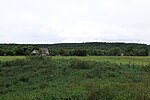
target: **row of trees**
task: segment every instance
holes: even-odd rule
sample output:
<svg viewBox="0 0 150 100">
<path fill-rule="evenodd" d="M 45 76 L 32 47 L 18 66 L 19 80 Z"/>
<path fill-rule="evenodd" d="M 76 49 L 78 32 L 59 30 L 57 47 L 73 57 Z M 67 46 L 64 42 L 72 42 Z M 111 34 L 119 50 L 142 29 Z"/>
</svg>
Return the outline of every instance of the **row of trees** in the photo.
<svg viewBox="0 0 150 100">
<path fill-rule="evenodd" d="M 9 56 L 14 56 L 14 55 L 18 56 L 25 55 L 29 55 L 31 53 L 32 49 L 28 48 L 24 48 L 18 47 L 19 48 L 11 49 L 6 49 L 0 48 L 0 56 L 6 56 L 4 55 Z"/>
<path fill-rule="evenodd" d="M 94 56 L 92 55 L 99 56 L 122 56 L 120 55 L 129 56 L 148 56 L 149 52 L 149 46 L 145 45 L 133 44 L 135 45 L 123 44 L 111 44 L 113 45 L 107 44 L 99 45 L 100 46 L 99 48 L 97 43 L 95 44 L 89 44 L 84 43 L 82 44 L 72 44 L 72 45 L 68 44 L 49 45 L 45 44 L 41 45 L 14 45 L 10 44 L 4 45 L 6 44 L 0 45 L 0 56 L 5 56 L 5 55 L 9 56 L 13 56 L 15 55 L 19 56 L 24 55 L 30 55 L 31 53 L 34 49 L 38 50 L 40 48 L 48 48 L 49 50 L 50 55 L 54 55 L 71 56 L 85 56 L 89 55 Z M 72 46 L 73 45 L 74 45 L 74 47 Z"/>
<path fill-rule="evenodd" d="M 149 51 L 148 50 L 147 48 L 140 49 L 136 49 L 128 47 L 127 48 L 123 50 L 118 47 L 114 47 L 116 48 L 111 48 L 110 50 L 106 50 L 92 49 L 78 49 L 66 50 L 62 49 L 58 50 L 50 50 L 50 54 L 52 55 L 56 55 L 69 56 L 89 56 L 87 55 L 96 56 L 148 56 Z"/>
</svg>

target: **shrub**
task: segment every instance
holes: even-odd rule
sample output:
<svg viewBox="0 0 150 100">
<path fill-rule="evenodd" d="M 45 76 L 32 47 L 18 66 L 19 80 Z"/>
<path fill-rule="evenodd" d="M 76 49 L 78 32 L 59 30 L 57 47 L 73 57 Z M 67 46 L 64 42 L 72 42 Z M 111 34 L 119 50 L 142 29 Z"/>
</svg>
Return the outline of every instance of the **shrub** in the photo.
<svg viewBox="0 0 150 100">
<path fill-rule="evenodd" d="M 115 97 L 115 95 L 116 97 L 119 91 L 114 90 L 114 87 L 106 86 L 103 87 L 98 89 L 91 93 L 90 94 L 88 97 L 88 100 L 113 100 Z"/>
<path fill-rule="evenodd" d="M 90 62 L 76 59 L 74 59 L 70 61 L 70 67 L 74 69 L 88 69 L 92 66 Z"/>
</svg>

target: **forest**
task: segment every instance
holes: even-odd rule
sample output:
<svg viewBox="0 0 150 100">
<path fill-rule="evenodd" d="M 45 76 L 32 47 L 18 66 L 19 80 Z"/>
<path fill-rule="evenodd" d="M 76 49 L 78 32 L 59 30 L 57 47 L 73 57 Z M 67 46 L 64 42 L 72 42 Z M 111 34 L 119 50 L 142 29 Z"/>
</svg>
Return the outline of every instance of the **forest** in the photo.
<svg viewBox="0 0 150 100">
<path fill-rule="evenodd" d="M 88 42 L 84 43 L 68 43 L 50 44 L 0 44 L 0 56 L 25 56 L 30 55 L 33 50 L 38 50 L 41 48 L 48 48 L 50 55 L 55 56 L 91 56 L 147 56 L 149 55 L 150 47 L 150 46 L 146 44 L 128 43 L 115 43 L 97 42 Z"/>
</svg>

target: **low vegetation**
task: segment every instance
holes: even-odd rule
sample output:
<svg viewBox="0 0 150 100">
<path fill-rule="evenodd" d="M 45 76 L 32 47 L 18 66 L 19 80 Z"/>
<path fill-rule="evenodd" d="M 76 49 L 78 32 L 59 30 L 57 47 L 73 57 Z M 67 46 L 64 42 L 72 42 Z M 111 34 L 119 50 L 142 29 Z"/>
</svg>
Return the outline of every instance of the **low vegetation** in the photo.
<svg viewBox="0 0 150 100">
<path fill-rule="evenodd" d="M 58 60 L 56 59 L 69 59 L 67 60 L 72 59 L 76 59 L 88 61 L 104 62 L 109 62 L 119 64 L 127 64 L 131 63 L 129 64 L 144 65 L 148 65 L 150 62 L 150 57 L 138 56 L 122 56 L 124 57 L 116 56 L 83 56 L 85 57 L 81 56 L 49 56 L 50 58 Z M 23 56 L 0 56 L 0 61 L 9 61 L 19 59 L 24 59 L 27 57 Z"/>
<path fill-rule="evenodd" d="M 0 61 L 0 100 L 149 100 L 150 98 L 150 65 L 148 64 L 124 63 L 114 63 L 106 61 L 87 60 L 71 58 L 65 59 L 59 58 L 55 59 L 51 57 L 27 57 L 23 59 L 17 59 L 9 61 Z"/>
<path fill-rule="evenodd" d="M 9 61 L 19 59 L 25 59 L 27 57 L 23 56 L 0 56 L 0 61 Z"/>
<path fill-rule="evenodd" d="M 117 56 L 84 56 L 86 57 L 80 56 L 56 56 L 51 58 L 56 59 L 74 59 L 75 58 L 76 59 L 88 61 L 86 60 L 90 61 L 103 62 L 109 62 L 119 64 L 129 64 L 144 65 L 148 65 L 150 62 L 150 57 L 138 56 L 121 56 L 123 57 Z"/>
</svg>

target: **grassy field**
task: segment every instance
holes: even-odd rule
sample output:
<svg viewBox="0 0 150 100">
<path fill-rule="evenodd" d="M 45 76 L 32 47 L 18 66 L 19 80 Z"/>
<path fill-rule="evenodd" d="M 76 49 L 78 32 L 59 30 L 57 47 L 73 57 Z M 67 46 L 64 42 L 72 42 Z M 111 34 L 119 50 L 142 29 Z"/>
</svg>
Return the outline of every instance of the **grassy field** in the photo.
<svg viewBox="0 0 150 100">
<path fill-rule="evenodd" d="M 123 64 L 130 64 L 128 63 L 133 64 L 142 65 L 146 65 L 150 63 L 150 57 L 135 56 L 122 56 L 124 57 L 116 56 L 90 56 L 82 57 L 74 56 L 76 57 L 72 56 L 73 57 L 69 56 L 70 57 L 66 56 L 65 57 L 63 56 L 57 56 L 52 58 L 57 59 L 75 59 L 86 60 L 90 61 L 88 60 L 92 61 L 105 62 L 109 61 L 108 62 L 120 64 L 120 63 Z"/>
<path fill-rule="evenodd" d="M 109 61 L 108 62 L 120 64 L 120 63 L 123 64 L 133 64 L 142 65 L 146 65 L 150 64 L 150 57 L 134 56 L 122 56 L 124 57 L 116 56 L 88 56 L 84 57 L 72 56 L 56 56 L 51 58 L 56 59 L 78 59 L 82 60 L 95 61 L 101 62 L 105 62 Z M 23 59 L 27 57 L 24 56 L 0 56 L 0 61 L 9 61 L 17 59 Z"/>
<path fill-rule="evenodd" d="M 83 57 L 63 57 L 59 56 L 53 57 L 27 57 L 21 56 L 19 57 L 0 57 L 1 62 L 0 63 L 0 100 L 150 100 L 150 72 L 149 57 L 97 57 L 93 56 Z"/>
<path fill-rule="evenodd" d="M 0 56 L 0 61 L 9 61 L 19 59 L 23 59 L 27 57 L 24 56 Z"/>
</svg>

